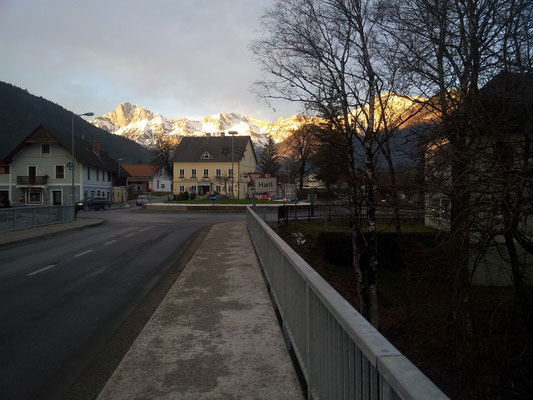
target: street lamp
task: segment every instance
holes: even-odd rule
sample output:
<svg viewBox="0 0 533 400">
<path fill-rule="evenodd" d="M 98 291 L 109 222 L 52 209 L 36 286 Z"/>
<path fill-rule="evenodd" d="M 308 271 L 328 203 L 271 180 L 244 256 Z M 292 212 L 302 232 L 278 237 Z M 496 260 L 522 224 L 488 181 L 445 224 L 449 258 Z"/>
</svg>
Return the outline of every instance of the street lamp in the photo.
<svg viewBox="0 0 533 400">
<path fill-rule="evenodd" d="M 120 163 L 123 159 L 122 158 L 118 158 L 118 169 L 117 180 L 115 182 L 115 186 L 119 189 L 118 182 L 120 178 Z M 120 190 L 120 194 L 121 204 L 123 203 L 123 193 L 121 189 Z"/>
<path fill-rule="evenodd" d="M 86 112 L 88 113 L 76 114 L 72 114 L 72 159 L 70 169 L 71 167 L 72 175 L 72 204 L 75 209 L 75 199 L 74 195 L 75 189 L 75 181 L 74 177 L 75 171 L 75 165 L 74 144 L 74 117 L 77 116 L 92 116 L 95 114 L 92 112 Z M 80 184 L 81 186 L 81 182 L 80 180 Z"/>
<path fill-rule="evenodd" d="M 232 165 L 232 198 L 235 199 L 234 188 L 234 174 L 235 176 L 234 167 L 234 136 L 238 134 L 238 132 L 236 131 L 229 131 L 228 134 L 230 134 L 232 138 L 232 147 L 231 151 Z"/>
</svg>

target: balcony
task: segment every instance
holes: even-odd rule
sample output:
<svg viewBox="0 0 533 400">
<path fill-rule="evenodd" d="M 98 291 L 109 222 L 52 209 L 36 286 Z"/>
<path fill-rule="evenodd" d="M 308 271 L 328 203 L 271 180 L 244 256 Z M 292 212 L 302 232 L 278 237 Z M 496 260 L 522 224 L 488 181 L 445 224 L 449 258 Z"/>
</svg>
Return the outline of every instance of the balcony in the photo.
<svg viewBox="0 0 533 400">
<path fill-rule="evenodd" d="M 17 176 L 17 186 L 43 186 L 47 185 L 48 178 L 48 174 L 43 176 Z"/>
</svg>

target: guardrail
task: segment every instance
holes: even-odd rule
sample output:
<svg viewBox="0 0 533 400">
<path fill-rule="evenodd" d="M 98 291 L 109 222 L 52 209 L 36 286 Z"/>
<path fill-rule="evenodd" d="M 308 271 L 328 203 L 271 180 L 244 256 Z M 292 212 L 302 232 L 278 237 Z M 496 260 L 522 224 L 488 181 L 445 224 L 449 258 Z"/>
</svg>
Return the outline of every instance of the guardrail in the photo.
<svg viewBox="0 0 533 400">
<path fill-rule="evenodd" d="M 35 207 L 19 207 L 0 209 L 0 232 L 12 231 L 40 226 L 53 224 L 73 221 L 75 219 L 74 206 L 39 206 Z"/>
<path fill-rule="evenodd" d="M 449 399 L 431 381 L 389 342 L 295 252 L 248 206 L 247 213 L 247 225 L 275 306 L 280 313 L 284 333 L 293 349 L 307 384 L 309 399 L 381 399 L 385 400 L 406 399 L 434 400 Z"/>
</svg>

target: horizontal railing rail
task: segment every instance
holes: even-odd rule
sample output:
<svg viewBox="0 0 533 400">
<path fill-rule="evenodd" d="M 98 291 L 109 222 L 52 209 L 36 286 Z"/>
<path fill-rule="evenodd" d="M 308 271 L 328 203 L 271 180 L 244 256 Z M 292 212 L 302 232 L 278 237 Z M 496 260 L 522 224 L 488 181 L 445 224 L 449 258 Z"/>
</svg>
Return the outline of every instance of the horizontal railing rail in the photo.
<svg viewBox="0 0 533 400">
<path fill-rule="evenodd" d="M 14 231 L 24 229 L 40 226 L 73 221 L 75 218 L 74 206 L 38 206 L 36 207 L 22 207 L 6 208 L 0 209 L 0 232 Z"/>
<path fill-rule="evenodd" d="M 17 185 L 46 185 L 48 181 L 48 175 L 43 175 L 45 176 L 17 176 Z"/>
<path fill-rule="evenodd" d="M 247 225 L 275 306 L 281 317 L 283 330 L 295 354 L 306 382 L 310 399 L 416 399 L 433 400 L 448 399 L 432 382 L 388 341 L 273 231 L 249 206 L 247 212 Z"/>
</svg>

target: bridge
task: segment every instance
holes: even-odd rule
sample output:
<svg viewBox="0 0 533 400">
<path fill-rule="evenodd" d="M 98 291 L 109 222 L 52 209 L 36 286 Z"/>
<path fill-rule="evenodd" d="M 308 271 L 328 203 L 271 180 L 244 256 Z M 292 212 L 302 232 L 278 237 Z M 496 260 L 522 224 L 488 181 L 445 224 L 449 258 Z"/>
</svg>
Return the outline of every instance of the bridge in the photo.
<svg viewBox="0 0 533 400">
<path fill-rule="evenodd" d="M 102 391 L 98 400 L 141 398 L 145 395 L 154 398 L 221 398 L 298 399 L 304 394 L 310 399 L 442 400 L 448 397 L 388 341 L 276 234 L 249 206 L 246 211 L 246 221 L 215 225 Z M 290 353 L 296 368 L 291 366 Z M 299 371 L 299 385 L 295 370 Z"/>
</svg>

